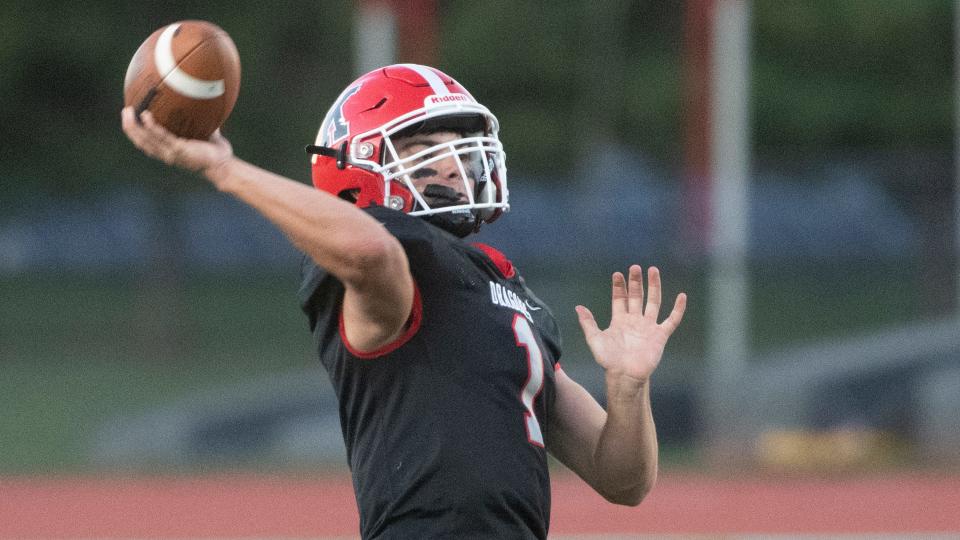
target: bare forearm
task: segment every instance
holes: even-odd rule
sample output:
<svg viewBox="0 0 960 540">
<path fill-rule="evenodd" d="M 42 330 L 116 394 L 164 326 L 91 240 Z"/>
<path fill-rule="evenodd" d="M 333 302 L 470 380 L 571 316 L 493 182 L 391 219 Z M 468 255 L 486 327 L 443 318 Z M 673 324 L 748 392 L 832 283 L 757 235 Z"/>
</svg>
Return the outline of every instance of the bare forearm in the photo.
<svg viewBox="0 0 960 540">
<path fill-rule="evenodd" d="M 383 247 L 376 245 L 380 242 L 396 243 L 376 220 L 347 202 L 328 194 L 262 169 L 240 159 L 233 157 L 222 164 L 204 172 L 208 179 L 220 190 L 230 194 L 252 207 L 276 225 L 290 240 L 293 244 L 325 268 L 346 281 L 351 281 L 355 272 L 363 268 L 363 261 L 356 260 L 365 253 L 376 252 Z"/>
<path fill-rule="evenodd" d="M 253 208 L 276 225 L 292 243 L 345 285 L 342 313 L 347 337 L 362 350 L 375 350 L 397 335 L 410 314 L 415 291 L 405 252 L 399 241 L 371 216 L 339 198 L 262 169 L 235 157 L 229 142 L 216 130 L 207 141 L 176 137 L 155 121 L 148 110 L 138 116 L 131 106 L 121 110 L 121 124 L 124 132 L 134 145 L 147 155 L 172 166 L 202 174 L 220 190 L 230 194 Z"/>
<path fill-rule="evenodd" d="M 591 438 L 599 430 L 591 460 L 585 466 L 581 455 L 574 454 L 572 461 L 585 472 L 584 477 L 609 501 L 621 504 L 637 505 L 655 484 L 658 468 L 658 444 L 650 401 L 650 377 L 659 364 L 667 341 L 682 319 L 686 304 L 686 294 L 680 293 L 669 315 L 662 323 L 658 322 L 662 291 L 659 270 L 655 267 L 648 268 L 649 295 L 644 294 L 642 267 L 631 264 L 628 277 L 617 271 L 612 276 L 612 314 L 610 326 L 604 330 L 600 329 L 591 311 L 582 305 L 576 307 L 581 327 L 594 358 L 606 372 L 607 410 L 583 416 L 587 427 L 567 429 L 580 435 L 579 439 Z M 573 410 L 574 406 L 568 405 L 565 410 Z"/>
<path fill-rule="evenodd" d="M 267 171 L 234 157 L 230 157 L 221 163 L 201 172 L 220 190 L 230 194 L 252 207 L 272 222 L 301 250 L 345 285 L 342 313 L 347 340 L 362 351 L 374 350 L 396 338 L 410 314 L 414 292 L 406 255 L 400 242 L 374 218 L 346 201 L 332 195 Z"/>
<path fill-rule="evenodd" d="M 658 467 L 658 444 L 649 395 L 649 379 L 642 381 L 626 376 L 607 373 L 607 417 L 596 448 L 595 461 L 598 480 L 607 499 L 620 504 L 637 505 L 653 486 L 656 480 Z"/>
</svg>

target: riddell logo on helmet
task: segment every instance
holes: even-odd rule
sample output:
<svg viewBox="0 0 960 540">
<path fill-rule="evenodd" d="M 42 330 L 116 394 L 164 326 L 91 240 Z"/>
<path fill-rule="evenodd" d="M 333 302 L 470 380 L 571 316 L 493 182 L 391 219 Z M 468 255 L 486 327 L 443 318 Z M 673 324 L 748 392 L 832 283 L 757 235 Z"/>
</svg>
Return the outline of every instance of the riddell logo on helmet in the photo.
<svg viewBox="0 0 960 540">
<path fill-rule="evenodd" d="M 425 98 L 425 107 L 433 106 L 459 102 L 472 102 L 472 99 L 468 96 L 463 94 L 455 93 L 454 94 L 440 95 L 432 95 Z"/>
</svg>

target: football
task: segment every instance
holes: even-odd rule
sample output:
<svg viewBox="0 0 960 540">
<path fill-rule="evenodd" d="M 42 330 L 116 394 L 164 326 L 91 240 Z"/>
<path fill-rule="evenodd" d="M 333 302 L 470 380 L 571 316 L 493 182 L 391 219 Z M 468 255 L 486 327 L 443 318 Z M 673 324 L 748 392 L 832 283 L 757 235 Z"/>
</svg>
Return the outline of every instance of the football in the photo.
<svg viewBox="0 0 960 540">
<path fill-rule="evenodd" d="M 240 59 L 235 44 L 226 32 L 213 23 L 197 20 L 186 20 L 167 25 L 157 30 L 146 39 L 134 54 L 126 73 L 124 83 L 124 106 L 134 106 L 137 115 L 148 109 L 159 123 L 178 136 L 195 139 L 206 139 L 223 124 L 232 111 L 238 96 L 240 81 Z"/>
</svg>

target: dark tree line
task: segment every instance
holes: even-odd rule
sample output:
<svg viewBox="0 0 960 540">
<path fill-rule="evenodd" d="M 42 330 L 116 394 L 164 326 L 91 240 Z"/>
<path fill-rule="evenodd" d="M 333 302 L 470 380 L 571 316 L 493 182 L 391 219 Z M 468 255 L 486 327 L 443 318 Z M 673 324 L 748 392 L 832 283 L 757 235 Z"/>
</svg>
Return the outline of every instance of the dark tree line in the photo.
<svg viewBox="0 0 960 540">
<path fill-rule="evenodd" d="M 139 43 L 160 25 L 184 18 L 207 18 L 228 30 L 238 45 L 243 63 L 243 83 L 238 104 L 226 128 L 238 153 L 262 165 L 305 181 L 310 177 L 302 146 L 312 139 L 329 102 L 352 76 L 352 3 L 331 0 L 306 2 L 98 2 L 90 4 L 7 0 L 0 9 L 0 178 L 5 198 L 48 192 L 86 194 L 117 183 L 162 181 L 194 187 L 197 183 L 177 178 L 133 152 L 120 132 L 118 118 L 125 67 Z M 666 164 L 676 164 L 682 154 L 681 56 L 682 4 L 667 2 L 566 0 L 552 3 L 441 1 L 440 67 L 457 77 L 500 116 L 512 169 L 562 178 L 594 137 L 624 142 Z M 822 0 L 797 2 L 753 1 L 753 110 L 755 148 L 760 155 L 795 149 L 817 152 L 896 148 L 949 151 L 952 135 L 952 3 L 947 0 Z"/>
</svg>

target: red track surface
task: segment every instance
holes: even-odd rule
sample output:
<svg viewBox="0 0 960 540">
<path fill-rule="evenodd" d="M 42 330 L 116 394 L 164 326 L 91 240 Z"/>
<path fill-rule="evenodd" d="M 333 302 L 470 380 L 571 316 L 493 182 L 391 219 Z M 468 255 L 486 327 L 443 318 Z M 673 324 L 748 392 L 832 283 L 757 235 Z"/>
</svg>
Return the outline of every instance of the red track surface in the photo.
<svg viewBox="0 0 960 540">
<path fill-rule="evenodd" d="M 216 476 L 204 477 L 93 478 L 89 477 L 0 479 L 0 538 L 161 538 L 296 537 L 356 536 L 357 517 L 351 484 L 346 477 L 299 479 L 283 476 Z M 654 491 L 639 508 L 625 508 L 608 504 L 577 479 L 562 475 L 555 478 L 552 534 L 629 533 L 656 534 L 779 533 L 960 533 L 960 477 L 906 475 L 834 479 L 774 478 L 735 479 L 663 474 Z"/>
</svg>

